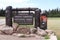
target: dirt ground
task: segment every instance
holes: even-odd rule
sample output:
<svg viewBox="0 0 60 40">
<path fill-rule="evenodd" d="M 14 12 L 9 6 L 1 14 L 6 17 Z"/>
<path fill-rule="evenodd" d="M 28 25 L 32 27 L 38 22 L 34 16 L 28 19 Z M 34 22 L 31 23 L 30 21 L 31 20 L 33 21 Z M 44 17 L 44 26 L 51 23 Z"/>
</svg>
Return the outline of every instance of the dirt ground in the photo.
<svg viewBox="0 0 60 40">
<path fill-rule="evenodd" d="M 31 37 L 23 38 L 14 36 L 8 35 L 0 35 L 0 40 L 44 40 L 40 38 Z"/>
</svg>

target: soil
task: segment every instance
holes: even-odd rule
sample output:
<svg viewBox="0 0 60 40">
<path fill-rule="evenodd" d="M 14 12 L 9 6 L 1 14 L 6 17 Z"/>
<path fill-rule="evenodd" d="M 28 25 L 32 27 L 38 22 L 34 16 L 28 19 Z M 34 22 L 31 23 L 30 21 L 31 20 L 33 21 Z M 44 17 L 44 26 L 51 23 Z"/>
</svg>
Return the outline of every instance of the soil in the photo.
<svg viewBox="0 0 60 40">
<path fill-rule="evenodd" d="M 23 38 L 10 35 L 0 35 L 0 40 L 43 40 L 39 38 L 31 37 Z"/>
</svg>

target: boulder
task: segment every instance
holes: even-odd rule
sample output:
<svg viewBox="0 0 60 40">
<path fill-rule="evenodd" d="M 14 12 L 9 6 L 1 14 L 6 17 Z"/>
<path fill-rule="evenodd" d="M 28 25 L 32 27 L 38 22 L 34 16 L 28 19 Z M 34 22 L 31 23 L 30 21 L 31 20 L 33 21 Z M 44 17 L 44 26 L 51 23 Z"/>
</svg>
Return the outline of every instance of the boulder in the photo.
<svg viewBox="0 0 60 40">
<path fill-rule="evenodd" d="M 55 35 L 53 34 L 55 33 L 52 34 L 48 37 L 50 37 L 50 40 L 57 40 L 57 36 Z"/>
<path fill-rule="evenodd" d="M 19 25 L 17 23 L 13 23 L 13 24 L 12 28 L 13 26 L 13 31 L 16 32 Z"/>
<path fill-rule="evenodd" d="M 46 32 L 49 36 L 53 33 L 55 33 L 51 30 L 45 30 Z"/>
<path fill-rule="evenodd" d="M 32 34 L 36 34 L 37 30 L 36 28 L 32 28 L 30 29 L 31 33 Z"/>
<path fill-rule="evenodd" d="M 30 28 L 22 27 L 18 27 L 16 32 L 19 33 L 26 34 L 30 34 L 31 32 L 30 33 Z"/>
<path fill-rule="evenodd" d="M 37 35 L 44 36 L 45 36 L 48 34 L 44 31 L 46 30 L 43 30 L 38 27 L 37 28 Z"/>
<path fill-rule="evenodd" d="M 0 30 L 0 31 L 4 33 L 5 34 L 9 35 L 13 33 L 13 28 L 8 26 L 5 27 Z"/>
<path fill-rule="evenodd" d="M 1 31 L 0 30 L 0 35 L 4 35 L 5 34 Z"/>
</svg>

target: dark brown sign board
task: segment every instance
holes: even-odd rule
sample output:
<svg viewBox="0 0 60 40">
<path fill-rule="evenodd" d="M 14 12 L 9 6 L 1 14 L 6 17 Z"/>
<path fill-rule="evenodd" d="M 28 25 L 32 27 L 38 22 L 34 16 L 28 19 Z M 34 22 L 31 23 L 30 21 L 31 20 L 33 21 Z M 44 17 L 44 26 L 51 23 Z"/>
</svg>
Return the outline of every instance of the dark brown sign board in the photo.
<svg viewBox="0 0 60 40">
<path fill-rule="evenodd" d="M 33 25 L 33 13 L 28 14 L 30 13 L 18 13 L 18 15 L 15 15 L 14 18 L 14 22 L 19 24 L 22 25 Z"/>
</svg>

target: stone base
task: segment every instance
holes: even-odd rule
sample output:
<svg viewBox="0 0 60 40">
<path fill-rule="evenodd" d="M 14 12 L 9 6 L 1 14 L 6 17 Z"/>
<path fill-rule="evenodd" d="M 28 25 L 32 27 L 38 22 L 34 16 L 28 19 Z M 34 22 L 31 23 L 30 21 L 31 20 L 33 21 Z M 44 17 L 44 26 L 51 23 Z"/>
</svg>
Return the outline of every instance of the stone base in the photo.
<svg viewBox="0 0 60 40">
<path fill-rule="evenodd" d="M 11 27 L 5 26 L 7 27 L 5 27 L 1 29 L 0 30 L 3 34 L 11 35 L 13 32 L 13 28 Z"/>
<path fill-rule="evenodd" d="M 34 37 L 38 38 L 43 37 L 44 38 L 47 34 L 50 38 L 52 36 L 50 35 L 55 36 L 56 36 L 54 32 L 51 30 L 43 30 L 39 28 L 35 29 L 37 28 L 28 28 L 24 27 L 26 28 L 15 26 L 17 27 L 12 27 L 6 26 L 0 29 L 0 34 L 11 35 L 21 37 Z M 17 30 L 14 30 L 15 29 Z"/>
</svg>

